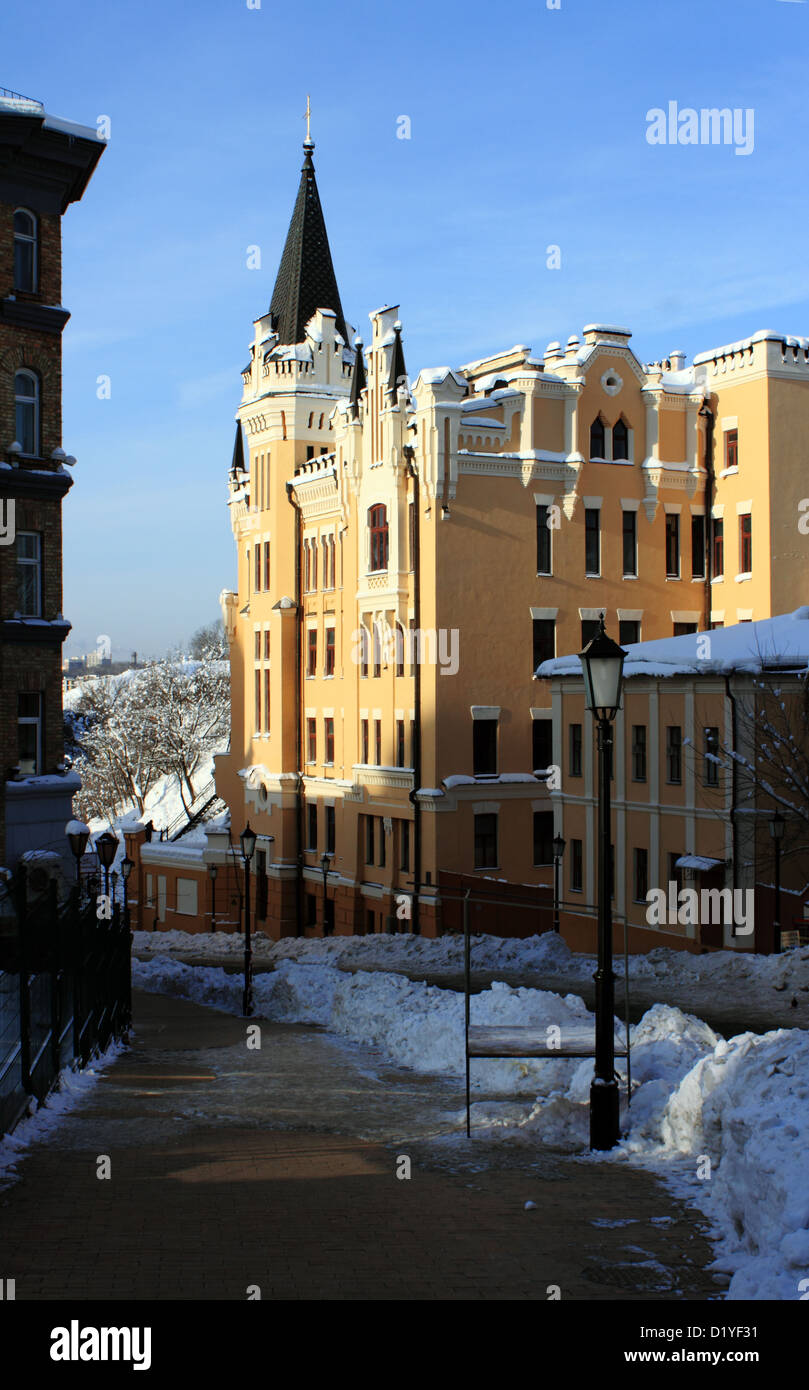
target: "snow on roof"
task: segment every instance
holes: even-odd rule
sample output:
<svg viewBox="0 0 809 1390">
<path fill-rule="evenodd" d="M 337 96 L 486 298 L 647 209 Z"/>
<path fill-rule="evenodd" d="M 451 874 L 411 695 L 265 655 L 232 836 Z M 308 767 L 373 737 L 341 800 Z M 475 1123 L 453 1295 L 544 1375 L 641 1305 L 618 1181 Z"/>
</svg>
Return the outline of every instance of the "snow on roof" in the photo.
<svg viewBox="0 0 809 1390">
<path fill-rule="evenodd" d="M 37 116 L 42 118 L 44 128 L 61 132 L 71 136 L 90 140 L 102 144 L 106 143 L 95 128 L 89 127 L 54 116 L 46 112 L 42 103 L 36 99 L 12 93 L 0 94 L 0 107 L 4 114 L 18 114 L 28 116 Z"/>
<path fill-rule="evenodd" d="M 700 634 L 691 634 L 627 645 L 624 666 L 624 677 L 670 677 L 687 674 L 702 675 L 723 674 L 735 671 L 758 672 L 773 666 L 786 670 L 806 670 L 809 665 L 809 606 L 802 606 L 791 613 L 753 622 L 742 623 Z M 537 667 L 536 676 L 545 679 L 581 675 L 581 662 L 575 653 L 543 662 Z M 706 640 L 709 644 L 705 655 L 699 655 Z"/>
<path fill-rule="evenodd" d="M 773 330 L 759 330 L 749 337 L 705 352 L 695 356 L 693 360 L 695 365 L 709 362 L 718 357 L 727 356 L 748 349 L 755 343 L 765 341 L 776 341 L 790 347 L 797 347 L 809 351 L 809 338 L 786 335 Z"/>
<path fill-rule="evenodd" d="M 675 867 L 693 869 L 697 870 L 708 871 L 723 864 L 723 860 L 690 854 L 686 854 L 679 857 L 676 861 Z"/>
<path fill-rule="evenodd" d="M 473 415 L 467 417 L 463 422 L 464 428 L 478 428 L 482 427 L 487 429 L 505 430 L 506 426 L 505 422 L 492 417 Z"/>
<path fill-rule="evenodd" d="M 632 336 L 631 330 L 618 326 L 593 323 L 585 325 L 582 331 L 584 333 L 597 333 L 607 335 L 616 335 L 628 337 Z"/>
<path fill-rule="evenodd" d="M 420 381 L 427 385 L 440 385 L 450 376 L 456 383 L 466 389 L 468 385 L 466 379 L 453 369 L 447 366 L 442 366 L 435 368 L 422 368 L 419 372 L 413 387 Z"/>
</svg>

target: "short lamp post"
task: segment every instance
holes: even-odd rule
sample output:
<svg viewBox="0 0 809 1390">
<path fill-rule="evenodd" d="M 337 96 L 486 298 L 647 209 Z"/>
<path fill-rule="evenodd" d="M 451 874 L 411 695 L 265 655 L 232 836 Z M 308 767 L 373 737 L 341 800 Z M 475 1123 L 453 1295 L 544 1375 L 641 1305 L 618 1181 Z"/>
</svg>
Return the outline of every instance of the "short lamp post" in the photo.
<svg viewBox="0 0 809 1390">
<path fill-rule="evenodd" d="M 128 931 L 130 923 L 128 900 L 128 881 L 135 862 L 126 855 L 121 862 L 121 869 L 123 900 L 124 926 Z"/>
<path fill-rule="evenodd" d="M 80 892 L 81 882 L 81 861 L 86 850 L 90 835 L 89 829 L 84 823 L 77 821 L 70 821 L 65 829 L 71 850 L 76 862 L 76 878 L 77 888 Z"/>
<path fill-rule="evenodd" d="M 780 810 L 776 810 L 770 820 L 769 825 L 770 833 L 774 843 L 775 865 L 775 899 L 774 922 L 774 953 L 781 953 L 781 917 L 780 908 L 781 886 L 781 847 L 785 829 L 785 818 Z"/>
<path fill-rule="evenodd" d="M 216 864 L 212 863 L 208 865 L 208 872 L 211 883 L 211 932 L 216 933 L 215 916 L 215 891 L 218 868 Z"/>
<path fill-rule="evenodd" d="M 108 898 L 110 894 L 110 871 L 120 844 L 116 836 L 108 831 L 96 839 L 95 846 L 100 864 L 104 871 L 105 879 L 105 893 Z"/>
<path fill-rule="evenodd" d="M 328 934 L 327 923 L 327 881 L 329 869 L 334 856 L 333 852 L 327 851 L 322 854 L 320 861 L 323 877 L 323 934 L 324 938 Z"/>
<path fill-rule="evenodd" d="M 252 955 L 251 932 L 250 875 L 250 865 L 255 849 L 257 837 L 248 822 L 240 837 L 240 841 L 245 873 L 245 916 L 244 933 L 245 937 L 244 966 L 243 1017 L 249 1017 L 252 1013 Z"/>
<path fill-rule="evenodd" d="M 558 833 L 553 840 L 554 868 L 554 912 L 553 929 L 555 933 L 560 933 L 560 873 L 561 863 L 566 845 L 566 840 Z"/>
<path fill-rule="evenodd" d="M 620 1131 L 619 1091 L 614 1066 L 614 988 L 610 864 L 610 774 L 612 759 L 612 725 L 621 703 L 624 650 L 607 635 L 602 614 L 599 629 L 580 654 L 585 687 L 585 706 L 592 714 L 598 729 L 598 766 L 599 788 L 598 819 L 598 962 L 595 977 L 595 1065 L 590 1094 L 590 1148 L 596 1150 L 609 1150 L 618 1142 Z"/>
</svg>

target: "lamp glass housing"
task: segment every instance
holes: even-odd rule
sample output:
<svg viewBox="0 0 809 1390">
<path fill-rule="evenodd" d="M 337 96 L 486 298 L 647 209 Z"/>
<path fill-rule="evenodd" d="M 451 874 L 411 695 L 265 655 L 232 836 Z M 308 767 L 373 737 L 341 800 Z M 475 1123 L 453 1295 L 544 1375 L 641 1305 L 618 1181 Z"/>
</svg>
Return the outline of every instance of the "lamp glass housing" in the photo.
<svg viewBox="0 0 809 1390">
<path fill-rule="evenodd" d="M 240 837 L 241 847 L 243 858 L 249 862 L 252 858 L 255 848 L 257 837 L 255 833 L 251 828 L 248 822 Z"/>
<path fill-rule="evenodd" d="M 580 657 L 585 687 L 585 706 L 598 719 L 613 720 L 621 704 L 623 665 L 626 652 L 606 634 L 602 614 L 599 630 L 581 652 Z"/>
</svg>

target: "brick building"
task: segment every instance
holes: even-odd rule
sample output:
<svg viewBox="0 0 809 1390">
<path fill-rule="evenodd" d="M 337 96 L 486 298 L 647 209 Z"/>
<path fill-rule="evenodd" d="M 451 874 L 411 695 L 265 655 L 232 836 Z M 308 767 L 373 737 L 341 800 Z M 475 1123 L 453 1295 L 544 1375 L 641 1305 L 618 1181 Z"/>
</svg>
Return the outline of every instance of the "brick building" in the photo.
<svg viewBox="0 0 809 1390">
<path fill-rule="evenodd" d="M 63 768 L 62 645 L 71 627 L 62 612 L 62 501 L 72 483 L 62 442 L 61 335 L 70 314 L 61 304 L 61 219 L 70 204 L 82 196 L 105 145 L 94 130 L 50 116 L 38 102 L 0 88 L 0 508 L 0 773 L 4 785 L 0 803 L 0 863 L 13 869 L 23 853 L 38 848 L 68 854 L 64 833 L 78 781 Z"/>
</svg>

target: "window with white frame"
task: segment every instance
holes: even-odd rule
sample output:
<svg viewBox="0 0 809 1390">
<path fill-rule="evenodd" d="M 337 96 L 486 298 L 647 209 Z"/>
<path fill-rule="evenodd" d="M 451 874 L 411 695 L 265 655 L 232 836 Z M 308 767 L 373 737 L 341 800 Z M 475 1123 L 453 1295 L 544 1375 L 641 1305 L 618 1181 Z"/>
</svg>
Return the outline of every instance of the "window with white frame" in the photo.
<svg viewBox="0 0 809 1390">
<path fill-rule="evenodd" d="M 35 532 L 18 532 L 17 540 L 18 609 L 21 615 L 27 617 L 42 617 L 42 536 Z"/>
<path fill-rule="evenodd" d="M 38 226 L 36 216 L 26 209 L 17 209 L 14 214 L 13 224 L 14 238 L 14 291 L 36 292 L 38 283 Z"/>
<path fill-rule="evenodd" d="M 15 437 L 21 448 L 23 454 L 29 456 L 38 456 L 40 440 L 40 401 L 39 380 L 36 374 L 29 370 L 21 370 L 15 373 Z"/>
</svg>

